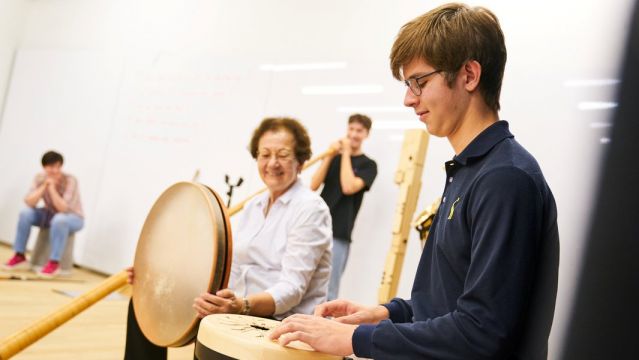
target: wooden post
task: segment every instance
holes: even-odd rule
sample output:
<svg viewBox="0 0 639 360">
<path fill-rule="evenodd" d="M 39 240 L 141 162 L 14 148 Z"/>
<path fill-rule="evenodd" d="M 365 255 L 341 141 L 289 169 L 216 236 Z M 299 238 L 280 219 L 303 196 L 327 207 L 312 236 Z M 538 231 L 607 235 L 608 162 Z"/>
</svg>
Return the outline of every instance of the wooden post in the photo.
<svg viewBox="0 0 639 360">
<path fill-rule="evenodd" d="M 387 256 L 378 297 L 379 303 L 387 303 L 396 295 L 404 259 L 412 218 L 415 211 L 421 188 L 421 180 L 429 138 L 426 130 L 412 129 L 405 131 L 404 140 L 397 172 L 395 176 L 395 182 L 400 188 L 400 195 L 396 207 L 395 216 L 393 226 L 391 247 Z"/>
</svg>

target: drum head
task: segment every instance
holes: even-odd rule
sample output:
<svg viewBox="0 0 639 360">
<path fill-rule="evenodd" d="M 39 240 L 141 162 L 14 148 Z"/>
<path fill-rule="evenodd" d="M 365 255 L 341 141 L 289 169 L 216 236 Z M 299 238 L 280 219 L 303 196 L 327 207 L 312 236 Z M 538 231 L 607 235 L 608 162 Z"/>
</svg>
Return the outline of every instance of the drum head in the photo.
<svg viewBox="0 0 639 360">
<path fill-rule="evenodd" d="M 226 210 L 219 197 L 214 191 L 200 184 L 184 182 L 180 182 L 168 188 L 155 202 L 145 221 L 137 246 L 134 264 L 135 276 L 132 299 L 136 318 L 144 335 L 157 346 L 184 346 L 195 338 L 199 321 L 196 313 L 192 306 L 195 297 L 204 292 L 214 292 L 227 286 L 230 273 L 231 255 L 231 230 Z"/>
</svg>

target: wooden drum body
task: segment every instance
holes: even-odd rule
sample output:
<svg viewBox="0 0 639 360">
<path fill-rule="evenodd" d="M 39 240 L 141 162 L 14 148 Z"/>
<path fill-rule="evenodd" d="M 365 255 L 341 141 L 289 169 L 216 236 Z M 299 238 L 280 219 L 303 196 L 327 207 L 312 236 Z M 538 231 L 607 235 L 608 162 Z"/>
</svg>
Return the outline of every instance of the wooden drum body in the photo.
<svg viewBox="0 0 639 360">
<path fill-rule="evenodd" d="M 194 298 L 205 292 L 214 292 L 227 286 L 230 273 L 232 245 L 230 224 L 226 209 L 218 195 L 208 187 L 197 183 L 179 182 L 168 188 L 156 201 L 146 219 L 137 246 L 134 265 L 135 279 L 132 298 L 136 318 L 144 335 L 153 343 L 160 346 L 182 346 L 191 342 L 195 337 L 199 320 L 192 306 Z"/>
<path fill-rule="evenodd" d="M 268 339 L 267 333 L 279 325 L 279 321 L 251 316 L 230 314 L 215 314 L 205 317 L 200 324 L 195 349 L 195 357 L 199 360 L 220 360 L 243 359 L 270 360 L 293 360 L 297 359 L 306 360 L 333 360 L 342 359 L 342 357 L 315 352 L 309 345 L 298 341 L 294 341 L 286 347 L 281 346 L 277 343 Z"/>
</svg>

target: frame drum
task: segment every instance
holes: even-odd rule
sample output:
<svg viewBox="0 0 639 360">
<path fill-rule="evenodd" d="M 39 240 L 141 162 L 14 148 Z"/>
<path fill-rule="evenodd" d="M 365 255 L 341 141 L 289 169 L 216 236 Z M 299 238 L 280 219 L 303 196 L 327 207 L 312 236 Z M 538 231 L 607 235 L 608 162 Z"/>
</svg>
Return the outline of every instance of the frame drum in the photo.
<svg viewBox="0 0 639 360">
<path fill-rule="evenodd" d="M 243 315 L 227 314 L 213 314 L 202 319 L 198 333 L 195 348 L 195 357 L 199 360 L 219 360 L 242 359 L 273 360 L 293 360 L 297 359 L 306 360 L 341 360 L 343 357 L 315 352 L 309 345 L 299 341 L 294 341 L 285 347 L 281 346 L 276 342 L 269 340 L 266 335 L 271 330 L 279 325 L 279 321 L 263 318 Z"/>
<path fill-rule="evenodd" d="M 156 201 L 146 219 L 137 246 L 134 263 L 135 279 L 132 298 L 135 315 L 142 331 L 147 338 L 156 345 L 165 347 L 186 345 L 194 339 L 199 321 L 197 314 L 192 307 L 194 298 L 204 292 L 214 292 L 227 286 L 230 272 L 232 244 L 230 224 L 226 209 L 218 195 L 211 189 L 201 184 L 186 182 L 179 182 L 166 189 Z"/>
</svg>

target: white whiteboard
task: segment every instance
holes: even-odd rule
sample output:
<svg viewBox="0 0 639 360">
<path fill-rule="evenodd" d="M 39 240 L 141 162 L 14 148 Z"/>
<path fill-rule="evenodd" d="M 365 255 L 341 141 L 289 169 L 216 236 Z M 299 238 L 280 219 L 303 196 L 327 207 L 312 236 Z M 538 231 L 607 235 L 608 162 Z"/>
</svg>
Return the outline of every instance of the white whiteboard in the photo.
<svg viewBox="0 0 639 360">
<path fill-rule="evenodd" d="M 196 58 L 154 54 L 140 54 L 132 59 L 114 58 L 82 52 L 21 50 L 18 55 L 0 136 L 0 165 L 10 170 L 0 183 L 0 195 L 4 200 L 0 209 L 0 239 L 13 241 L 18 212 L 23 205 L 22 199 L 34 174 L 41 169 L 39 162 L 41 154 L 48 149 L 56 149 L 66 156 L 65 171 L 78 176 L 86 217 L 86 227 L 78 233 L 75 251 L 77 263 L 106 272 L 114 272 L 131 263 L 140 229 L 153 202 L 164 189 L 174 182 L 191 179 L 197 168 L 201 171 L 201 181 L 225 193 L 224 174 L 228 173 L 235 177 L 244 176 L 245 184 L 233 194 L 236 200 L 261 186 L 255 175 L 254 166 L 246 149 L 250 136 L 250 131 L 262 118 L 269 77 L 268 73 L 258 71 L 257 66 L 219 61 L 203 56 Z M 255 96 L 246 97 L 247 92 L 252 92 Z"/>
<path fill-rule="evenodd" d="M 0 179 L 0 238 L 13 242 L 19 210 L 25 206 L 22 200 L 29 188 L 34 175 L 41 170 L 40 159 L 43 153 L 50 149 L 56 149 L 65 155 L 65 170 L 78 177 L 88 227 L 92 227 L 98 192 L 112 126 L 112 118 L 122 63 L 121 59 L 88 52 L 58 52 L 31 50 L 24 50 L 17 53 L 6 104 L 0 135 L 0 168 L 5 169 Z M 87 245 L 87 231 L 81 231 L 76 238 L 76 254 L 83 254 Z"/>
</svg>

